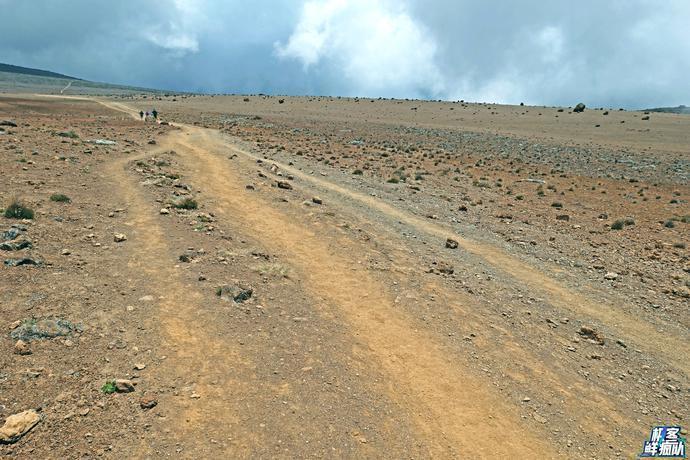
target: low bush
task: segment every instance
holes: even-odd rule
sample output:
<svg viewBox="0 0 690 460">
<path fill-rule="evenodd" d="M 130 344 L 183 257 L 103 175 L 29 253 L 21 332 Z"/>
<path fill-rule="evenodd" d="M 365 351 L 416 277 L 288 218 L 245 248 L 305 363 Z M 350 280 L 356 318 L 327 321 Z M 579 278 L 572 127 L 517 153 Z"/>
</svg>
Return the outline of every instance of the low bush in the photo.
<svg viewBox="0 0 690 460">
<path fill-rule="evenodd" d="M 24 219 L 34 219 L 34 211 L 15 200 L 5 209 L 4 214 L 5 218 Z"/>
<path fill-rule="evenodd" d="M 54 202 L 60 202 L 67 203 L 71 202 L 71 199 L 67 196 L 63 194 L 54 194 L 50 196 L 50 200 Z"/>
</svg>

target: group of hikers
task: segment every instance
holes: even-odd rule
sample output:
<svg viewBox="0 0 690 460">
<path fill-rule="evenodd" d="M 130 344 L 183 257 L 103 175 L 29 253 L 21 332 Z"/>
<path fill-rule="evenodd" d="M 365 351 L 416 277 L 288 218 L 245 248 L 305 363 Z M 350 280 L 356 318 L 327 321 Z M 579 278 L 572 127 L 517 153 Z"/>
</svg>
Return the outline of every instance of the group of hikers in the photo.
<svg viewBox="0 0 690 460">
<path fill-rule="evenodd" d="M 149 113 L 149 111 L 143 112 L 145 111 L 141 111 L 139 112 L 140 118 L 144 121 L 148 121 L 149 117 L 153 117 L 154 121 L 158 121 L 158 113 L 156 109 L 152 109 Z"/>
</svg>

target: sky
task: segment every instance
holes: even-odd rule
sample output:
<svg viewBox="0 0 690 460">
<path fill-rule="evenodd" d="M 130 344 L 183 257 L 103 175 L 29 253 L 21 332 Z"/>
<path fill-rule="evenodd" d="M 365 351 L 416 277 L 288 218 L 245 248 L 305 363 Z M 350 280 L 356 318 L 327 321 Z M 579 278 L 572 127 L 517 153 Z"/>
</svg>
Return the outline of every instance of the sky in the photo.
<svg viewBox="0 0 690 460">
<path fill-rule="evenodd" d="M 0 0 L 0 62 L 49 70 L 90 80 L 170 90 L 215 93 L 314 95 L 414 98 L 539 105 L 572 105 L 581 101 L 589 106 L 637 108 L 690 104 L 690 0 L 677 0 L 171 0 Z"/>
</svg>

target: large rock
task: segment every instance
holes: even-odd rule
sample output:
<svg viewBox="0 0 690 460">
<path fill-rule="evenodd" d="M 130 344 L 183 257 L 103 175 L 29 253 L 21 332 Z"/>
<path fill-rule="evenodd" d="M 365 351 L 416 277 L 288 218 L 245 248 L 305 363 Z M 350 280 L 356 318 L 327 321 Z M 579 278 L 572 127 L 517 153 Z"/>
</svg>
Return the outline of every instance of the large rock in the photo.
<svg viewBox="0 0 690 460">
<path fill-rule="evenodd" d="M 9 251 L 18 251 L 24 249 L 32 248 L 32 243 L 27 240 L 16 242 L 6 242 L 0 243 L 0 250 Z"/>
<path fill-rule="evenodd" d="M 17 441 L 39 423 L 41 416 L 34 410 L 31 409 L 9 416 L 6 420 L 4 424 L 0 429 L 0 443 L 13 443 Z"/>
<path fill-rule="evenodd" d="M 33 340 L 49 339 L 61 336 L 66 336 L 76 329 L 72 323 L 64 319 L 48 318 L 38 320 L 34 319 L 26 320 L 18 327 L 13 330 L 9 335 L 16 340 L 22 340 L 25 342 L 29 342 Z"/>
<path fill-rule="evenodd" d="M 116 379 L 114 382 L 115 388 L 118 393 L 127 393 L 135 391 L 134 384 L 131 380 L 125 379 Z"/>
<path fill-rule="evenodd" d="M 251 287 L 236 283 L 228 285 L 224 285 L 217 288 L 216 292 L 219 297 L 224 300 L 228 301 L 232 301 L 236 303 L 241 303 L 252 297 L 253 291 Z"/>
<path fill-rule="evenodd" d="M 584 111 L 586 107 L 584 103 L 579 103 L 574 107 L 573 112 L 579 113 Z"/>
<path fill-rule="evenodd" d="M 28 258 L 22 258 L 18 259 L 5 259 L 4 262 L 5 266 L 14 267 L 25 265 L 31 265 L 38 266 L 42 265 L 42 261 L 34 259 Z"/>
</svg>

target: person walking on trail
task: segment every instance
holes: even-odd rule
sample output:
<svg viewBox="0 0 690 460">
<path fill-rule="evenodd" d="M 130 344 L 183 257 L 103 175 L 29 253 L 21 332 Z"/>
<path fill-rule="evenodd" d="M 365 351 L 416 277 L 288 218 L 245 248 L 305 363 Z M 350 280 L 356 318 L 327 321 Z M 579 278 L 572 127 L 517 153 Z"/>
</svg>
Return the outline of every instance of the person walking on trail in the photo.
<svg viewBox="0 0 690 460">
<path fill-rule="evenodd" d="M 144 111 L 140 111 L 139 114 L 141 119 L 144 120 Z"/>
<path fill-rule="evenodd" d="M 145 113 L 145 117 L 144 120 L 147 121 L 149 116 L 149 112 L 148 111 Z"/>
<path fill-rule="evenodd" d="M 156 120 L 157 122 L 158 112 L 155 110 L 157 109 L 153 109 L 151 113 L 155 121 Z"/>
</svg>

